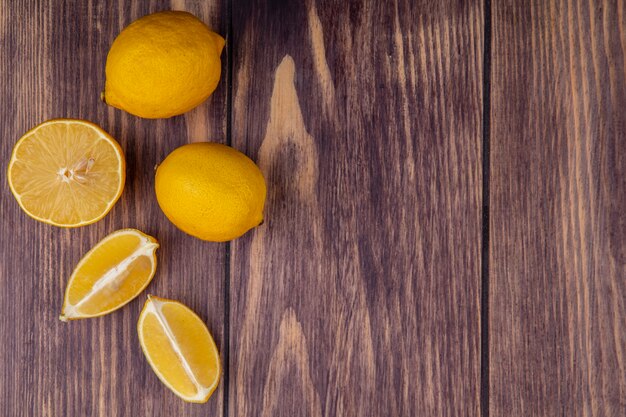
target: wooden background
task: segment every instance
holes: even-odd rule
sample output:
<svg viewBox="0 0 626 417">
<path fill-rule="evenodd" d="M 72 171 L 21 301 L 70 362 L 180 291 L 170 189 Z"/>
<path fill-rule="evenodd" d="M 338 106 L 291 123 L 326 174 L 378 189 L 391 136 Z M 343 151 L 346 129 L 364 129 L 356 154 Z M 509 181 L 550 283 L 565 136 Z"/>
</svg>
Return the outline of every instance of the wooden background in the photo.
<svg viewBox="0 0 626 417">
<path fill-rule="evenodd" d="M 624 1 L 558 0 L 397 0 L 393 1 L 269 0 L 192 1 L 0 1 L 0 177 L 0 416 L 626 416 L 626 5 Z M 82 255 L 106 234 L 123 227 L 137 227 L 161 241 L 158 272 L 147 292 L 185 302 L 205 319 L 220 348 L 224 367 L 223 381 L 207 405 L 186 404 L 169 392 L 151 371 L 140 350 L 135 325 L 145 294 L 120 310 L 101 318 L 62 324 L 58 319 L 67 278 Z M 189 10 L 226 38 L 221 85 L 207 102 L 187 114 L 167 120 L 142 120 L 107 106 L 99 100 L 107 50 L 121 29 L 144 14 L 167 9 Z M 81 229 L 63 230 L 35 222 L 22 213 L 9 191 L 4 174 L 14 142 L 32 126 L 53 117 L 85 118 L 99 124 L 121 143 L 127 158 L 127 184 L 122 198 L 104 220 Z M 230 244 L 203 243 L 176 230 L 160 212 L 153 194 L 153 167 L 173 149 L 187 142 L 208 140 L 230 144 L 256 160 L 266 176 L 269 190 L 265 224 Z"/>
</svg>

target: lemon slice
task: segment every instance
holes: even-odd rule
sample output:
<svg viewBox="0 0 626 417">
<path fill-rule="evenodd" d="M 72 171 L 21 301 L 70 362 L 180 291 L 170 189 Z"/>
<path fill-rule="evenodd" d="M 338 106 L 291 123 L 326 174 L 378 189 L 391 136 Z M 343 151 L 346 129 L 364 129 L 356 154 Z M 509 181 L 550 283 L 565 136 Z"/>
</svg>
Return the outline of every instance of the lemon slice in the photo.
<svg viewBox="0 0 626 417">
<path fill-rule="evenodd" d="M 32 218 L 53 225 L 63 227 L 78 227 L 96 222 L 107 214 L 121 195 L 125 180 L 125 162 L 122 150 L 117 142 L 99 127 L 87 121 L 67 119 L 57 119 L 45 122 L 28 131 L 15 145 L 8 168 L 8 180 L 10 188 L 21 208 Z"/>
<path fill-rule="evenodd" d="M 75 319 L 101 316 L 122 307 L 142 292 L 154 276 L 157 264 L 155 251 L 159 246 L 154 238 L 134 229 L 122 229 L 107 236 L 88 252 L 81 260 L 71 275 L 66 291 L 60 319 L 64 321 Z"/>
<path fill-rule="evenodd" d="M 203 403 L 207 401 L 218 385 L 221 372 L 220 358 L 217 348 L 209 331 L 203 321 L 189 308 L 178 302 L 149 295 L 138 321 L 138 333 L 141 346 L 148 361 L 160 380 L 178 396 L 188 402 Z"/>
</svg>

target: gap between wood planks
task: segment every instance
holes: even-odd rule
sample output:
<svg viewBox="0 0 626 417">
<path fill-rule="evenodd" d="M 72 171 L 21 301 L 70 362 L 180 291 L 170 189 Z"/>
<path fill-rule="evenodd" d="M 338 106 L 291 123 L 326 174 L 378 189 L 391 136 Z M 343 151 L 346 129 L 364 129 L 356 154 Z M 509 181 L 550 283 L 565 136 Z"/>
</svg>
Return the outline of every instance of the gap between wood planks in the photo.
<svg viewBox="0 0 626 417">
<path fill-rule="evenodd" d="M 489 203 L 490 151 L 490 130 L 491 74 L 491 44 L 492 40 L 491 29 L 491 0 L 485 0 L 484 5 L 483 38 L 483 76 L 482 97 L 483 103 L 482 126 L 482 218 L 481 265 L 480 317 L 480 401 L 481 417 L 489 417 L 489 237 L 490 231 L 489 227 L 490 217 Z"/>
<path fill-rule="evenodd" d="M 225 262 L 224 269 L 225 280 L 224 291 L 224 341 L 222 350 L 223 366 L 223 382 L 224 386 L 223 397 L 223 410 L 222 417 L 229 417 L 229 401 L 230 343 L 230 280 L 231 270 L 230 266 L 231 250 L 231 242 L 226 242 L 224 261 Z M 233 49 L 232 8 L 232 0 L 225 0 L 226 5 L 227 23 L 226 50 L 227 48 L 227 92 L 226 105 L 227 109 L 226 132 L 226 144 L 232 147 L 232 113 L 233 103 L 232 99 L 233 91 Z"/>
</svg>

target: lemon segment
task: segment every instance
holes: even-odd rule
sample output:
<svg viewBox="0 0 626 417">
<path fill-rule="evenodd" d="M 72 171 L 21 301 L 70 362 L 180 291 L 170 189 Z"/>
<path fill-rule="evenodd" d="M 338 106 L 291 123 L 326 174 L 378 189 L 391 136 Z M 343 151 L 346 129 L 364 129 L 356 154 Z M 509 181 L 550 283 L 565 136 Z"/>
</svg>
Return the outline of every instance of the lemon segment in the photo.
<svg viewBox="0 0 626 417">
<path fill-rule="evenodd" d="M 111 234 L 101 241 L 83 257 L 71 275 L 66 291 L 61 316 L 61 321 L 99 316 L 109 313 L 123 306 L 133 299 L 146 288 L 156 272 L 156 250 L 159 246 L 154 238 L 134 229 L 122 229 Z"/>
<path fill-rule="evenodd" d="M 138 323 L 138 334 L 142 349 L 149 363 L 160 380 L 179 397 L 188 402 L 203 403 L 207 401 L 218 385 L 221 372 L 219 353 L 211 335 L 203 321 L 189 308 L 178 302 L 157 297 L 149 296 L 140 315 Z"/>
</svg>

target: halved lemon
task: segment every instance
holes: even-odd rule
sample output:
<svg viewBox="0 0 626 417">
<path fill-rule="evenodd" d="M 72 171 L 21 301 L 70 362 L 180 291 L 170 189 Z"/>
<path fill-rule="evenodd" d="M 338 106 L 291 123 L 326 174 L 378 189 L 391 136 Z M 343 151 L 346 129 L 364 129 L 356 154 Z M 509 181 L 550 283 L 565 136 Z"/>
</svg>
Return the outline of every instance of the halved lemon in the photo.
<svg viewBox="0 0 626 417">
<path fill-rule="evenodd" d="M 157 264 L 155 251 L 160 246 L 154 238 L 135 229 L 121 229 L 107 236 L 88 252 L 81 260 L 71 275 L 66 291 L 60 319 L 64 321 L 76 319 L 100 316 L 116 310 L 129 302 L 145 289 L 155 274 Z"/>
<path fill-rule="evenodd" d="M 125 162 L 122 150 L 117 142 L 97 125 L 83 120 L 63 119 L 56 119 L 42 123 L 23 135 L 14 147 L 8 169 L 8 182 L 11 190 L 21 208 L 32 218 L 53 225 L 63 227 L 78 227 L 96 222 L 107 214 L 121 195 L 125 180 Z"/>
<path fill-rule="evenodd" d="M 221 372 L 220 358 L 217 348 L 209 331 L 204 323 L 194 312 L 184 305 L 178 302 L 149 295 L 138 321 L 138 333 L 141 346 L 146 357 L 152 368 L 162 382 L 178 396 L 187 402 L 202 403 L 207 401 L 218 385 Z"/>
</svg>

